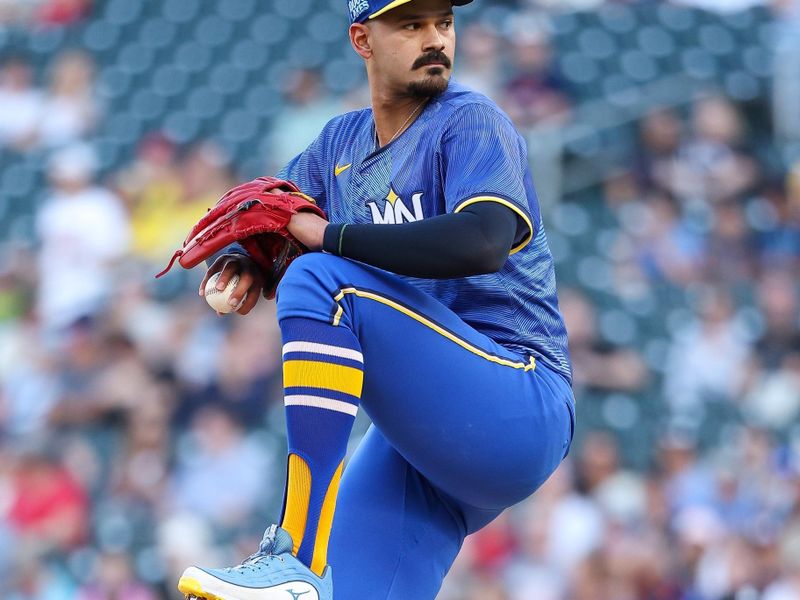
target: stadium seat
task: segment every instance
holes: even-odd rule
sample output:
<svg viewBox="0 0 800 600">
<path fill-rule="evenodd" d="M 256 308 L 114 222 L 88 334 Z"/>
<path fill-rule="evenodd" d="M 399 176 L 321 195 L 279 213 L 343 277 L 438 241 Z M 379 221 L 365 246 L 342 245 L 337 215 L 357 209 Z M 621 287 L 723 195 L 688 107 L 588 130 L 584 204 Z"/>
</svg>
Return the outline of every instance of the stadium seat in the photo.
<svg viewBox="0 0 800 600">
<path fill-rule="evenodd" d="M 316 68 L 320 67 L 330 58 L 330 54 L 325 46 L 307 37 L 299 37 L 290 42 L 287 48 L 286 56 L 289 63 L 295 67 L 308 68 Z"/>
<path fill-rule="evenodd" d="M 123 145 L 135 144 L 142 133 L 142 127 L 140 121 L 131 112 L 127 111 L 119 111 L 114 114 L 109 116 L 103 128 L 103 134 L 112 143 Z"/>
<path fill-rule="evenodd" d="M 190 115 L 199 118 L 207 119 L 215 117 L 221 113 L 224 106 L 222 96 L 218 93 L 205 86 L 201 86 L 192 90 L 187 97 L 187 108 Z"/>
<path fill-rule="evenodd" d="M 324 65 L 322 74 L 325 85 L 330 89 L 339 93 L 345 93 L 350 91 L 357 87 L 364 79 L 364 73 L 362 67 L 351 59 L 345 58 L 338 58 L 328 62 Z"/>
<path fill-rule="evenodd" d="M 229 63 L 222 62 L 213 67 L 209 75 L 209 86 L 213 91 L 223 95 L 234 95 L 240 93 L 244 88 L 247 82 L 244 72 Z"/>
<path fill-rule="evenodd" d="M 121 29 L 118 25 L 103 20 L 100 20 L 89 23 L 82 33 L 82 44 L 86 49 L 94 54 L 104 53 L 113 49 L 119 44 Z"/>
<path fill-rule="evenodd" d="M 656 16 L 659 23 L 669 30 L 676 32 L 686 32 L 694 26 L 696 21 L 694 11 L 689 8 L 664 2 L 662 3 L 657 3 L 656 12 Z"/>
<path fill-rule="evenodd" d="M 231 39 L 233 32 L 233 26 L 230 22 L 223 19 L 217 15 L 208 15 L 200 20 L 195 27 L 194 36 L 197 41 L 204 45 L 214 48 L 221 46 Z"/>
<path fill-rule="evenodd" d="M 638 23 L 636 15 L 631 8 L 621 4 L 609 4 L 601 7 L 597 12 L 598 19 L 603 28 L 616 34 L 625 34 L 630 33 L 637 29 Z"/>
<path fill-rule="evenodd" d="M 163 129 L 170 139 L 179 144 L 184 144 L 189 142 L 198 138 L 201 130 L 201 124 L 199 118 L 183 110 L 176 110 L 169 113 L 164 120 L 163 125 Z"/>
<path fill-rule="evenodd" d="M 613 37 L 601 28 L 593 28 L 585 29 L 578 34 L 578 48 L 582 53 L 591 58 L 600 59 L 604 59 L 612 56 L 618 49 L 617 45 Z"/>
<path fill-rule="evenodd" d="M 56 27 L 44 28 L 31 31 L 27 39 L 27 49 L 35 56 L 43 58 L 47 58 L 61 48 L 67 40 L 67 33 L 65 28 Z"/>
<path fill-rule="evenodd" d="M 272 7 L 279 16 L 293 20 L 304 18 L 311 14 L 312 10 L 312 0 L 275 0 Z"/>
<path fill-rule="evenodd" d="M 154 64 L 155 60 L 155 53 L 150 49 L 143 46 L 137 42 L 132 42 L 123 47 L 120 51 L 117 59 L 117 63 L 120 69 L 132 74 L 140 74 L 150 71 Z"/>
<path fill-rule="evenodd" d="M 737 70 L 735 71 L 726 73 L 724 79 L 724 88 L 726 92 L 733 99 L 741 101 L 748 101 L 756 99 L 761 91 L 760 82 L 756 77 L 744 70 Z"/>
<path fill-rule="evenodd" d="M 770 77 L 772 70 L 772 57 L 767 49 L 759 45 L 753 45 L 748 47 L 741 53 L 743 65 L 749 73 L 762 79 Z"/>
<path fill-rule="evenodd" d="M 673 54 L 677 48 L 674 40 L 667 29 L 653 25 L 649 25 L 643 27 L 636 32 L 636 38 L 639 48 L 649 55 L 658 58 L 664 58 Z"/>
<path fill-rule="evenodd" d="M 104 97 L 112 101 L 118 98 L 123 98 L 127 97 L 132 86 L 133 76 L 129 73 L 114 65 L 110 65 L 101 69 L 98 75 L 98 91 Z"/>
<path fill-rule="evenodd" d="M 342 44 L 349 39 L 347 33 L 347 20 L 329 11 L 322 11 L 310 18 L 307 22 L 306 30 L 315 43 L 338 44 Z"/>
<path fill-rule="evenodd" d="M 229 21 L 234 22 L 244 21 L 253 17 L 257 12 L 258 7 L 256 0 L 226 0 L 228 1 L 216 3 L 218 13 L 223 18 Z"/>
<path fill-rule="evenodd" d="M 715 23 L 702 25 L 698 30 L 698 40 L 701 47 L 713 54 L 719 56 L 724 56 L 733 52 L 736 48 L 734 37 L 729 31 L 720 24 Z"/>
<path fill-rule="evenodd" d="M 716 59 L 707 51 L 697 48 L 689 48 L 681 53 L 680 59 L 683 71 L 688 75 L 696 79 L 705 80 L 711 80 L 718 72 L 718 67 Z"/>
<path fill-rule="evenodd" d="M 258 83 L 252 86 L 248 86 L 244 99 L 244 107 L 252 114 L 261 117 L 269 117 L 275 114 L 281 106 L 279 92 L 274 86 L 269 86 L 263 83 Z"/>
<path fill-rule="evenodd" d="M 144 1 L 140 0 L 110 0 L 104 5 L 103 15 L 106 21 L 113 24 L 122 26 L 136 23 L 141 16 Z"/>
<path fill-rule="evenodd" d="M 200 10 L 200 5 L 199 0 L 164 0 L 162 6 L 162 15 L 169 21 L 176 24 L 183 23 L 191 23 L 195 21 Z"/>
<path fill-rule="evenodd" d="M 153 73 L 151 85 L 154 92 L 160 96 L 167 98 L 182 95 L 188 88 L 189 77 L 187 76 L 186 72 L 179 69 L 172 64 L 167 64 L 157 68 Z"/>
<path fill-rule="evenodd" d="M 631 50 L 622 54 L 620 58 L 620 63 L 624 74 L 639 83 L 645 83 L 654 80 L 659 73 L 658 67 L 655 61 L 642 51 L 636 50 Z"/>
<path fill-rule="evenodd" d="M 250 39 L 239 40 L 232 48 L 230 55 L 231 63 L 236 67 L 244 71 L 255 71 L 263 68 L 269 60 L 270 54 L 269 48 L 265 45 L 259 44 Z"/>
<path fill-rule="evenodd" d="M 578 52 L 569 52 L 559 57 L 558 61 L 561 72 L 570 82 L 579 86 L 595 81 L 599 78 L 600 74 L 598 67 L 598 63 L 590 58 Z"/>
<path fill-rule="evenodd" d="M 272 14 L 262 14 L 252 22 L 250 29 L 250 36 L 255 42 L 270 45 L 278 45 L 288 38 L 290 27 L 286 19 L 277 18 Z"/>
<path fill-rule="evenodd" d="M 153 49 L 161 49 L 172 45 L 176 39 L 177 27 L 176 25 L 162 18 L 154 17 L 143 22 L 139 31 L 139 41 L 142 46 Z"/>
<path fill-rule="evenodd" d="M 246 142 L 260 136 L 263 130 L 259 125 L 259 120 L 254 114 L 247 110 L 241 109 L 235 109 L 227 112 L 223 118 L 221 126 L 222 137 L 228 141 L 237 143 Z"/>
<path fill-rule="evenodd" d="M 196 73 L 205 71 L 211 63 L 212 55 L 211 50 L 195 41 L 186 41 L 177 47 L 174 54 L 175 63 L 178 68 L 190 73 Z"/>
<path fill-rule="evenodd" d="M 135 91 L 131 100 L 131 116 L 135 119 L 141 121 L 147 121 L 155 119 L 161 116 L 165 110 L 166 104 L 164 97 L 156 93 L 153 89 L 146 87 Z"/>
</svg>

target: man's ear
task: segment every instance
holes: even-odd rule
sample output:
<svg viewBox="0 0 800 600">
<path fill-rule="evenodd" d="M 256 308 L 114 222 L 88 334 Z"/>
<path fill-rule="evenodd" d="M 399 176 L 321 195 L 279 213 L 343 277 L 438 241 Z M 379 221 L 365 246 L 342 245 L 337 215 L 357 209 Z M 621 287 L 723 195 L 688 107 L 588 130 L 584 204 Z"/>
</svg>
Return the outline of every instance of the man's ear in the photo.
<svg viewBox="0 0 800 600">
<path fill-rule="evenodd" d="M 362 58 L 367 59 L 372 56 L 372 52 L 370 40 L 371 34 L 370 27 L 362 23 L 354 23 L 350 25 L 349 32 L 350 41 L 354 49 Z"/>
</svg>

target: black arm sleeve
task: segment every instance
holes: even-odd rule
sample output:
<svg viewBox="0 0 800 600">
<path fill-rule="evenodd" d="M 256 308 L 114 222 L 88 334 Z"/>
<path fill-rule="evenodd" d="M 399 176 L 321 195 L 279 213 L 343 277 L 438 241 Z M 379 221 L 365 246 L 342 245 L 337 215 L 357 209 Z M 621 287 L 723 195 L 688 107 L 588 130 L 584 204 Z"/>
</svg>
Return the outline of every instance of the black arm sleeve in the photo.
<svg viewBox="0 0 800 600">
<path fill-rule="evenodd" d="M 403 275 L 425 278 L 452 278 L 496 272 L 504 265 L 514 242 L 518 226 L 518 217 L 509 208 L 495 202 L 481 202 L 470 206 L 461 212 L 442 215 L 415 222 L 389 225 L 377 224 L 353 225 L 330 224 L 326 227 L 323 249 L 327 252 L 350 258 Z"/>
</svg>

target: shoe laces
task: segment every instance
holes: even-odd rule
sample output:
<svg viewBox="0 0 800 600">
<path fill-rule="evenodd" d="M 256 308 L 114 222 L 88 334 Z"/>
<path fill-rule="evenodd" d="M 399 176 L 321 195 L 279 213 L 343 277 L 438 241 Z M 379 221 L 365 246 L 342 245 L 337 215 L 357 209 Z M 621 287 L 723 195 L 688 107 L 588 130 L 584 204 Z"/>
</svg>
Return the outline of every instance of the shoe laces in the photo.
<svg viewBox="0 0 800 600">
<path fill-rule="evenodd" d="M 241 564 L 227 569 L 239 571 L 246 570 L 255 570 L 260 562 L 267 560 L 277 559 L 282 562 L 285 560 L 276 553 L 276 549 L 278 530 L 278 525 L 271 525 L 265 532 L 259 545 L 258 550 L 245 559 Z"/>
</svg>

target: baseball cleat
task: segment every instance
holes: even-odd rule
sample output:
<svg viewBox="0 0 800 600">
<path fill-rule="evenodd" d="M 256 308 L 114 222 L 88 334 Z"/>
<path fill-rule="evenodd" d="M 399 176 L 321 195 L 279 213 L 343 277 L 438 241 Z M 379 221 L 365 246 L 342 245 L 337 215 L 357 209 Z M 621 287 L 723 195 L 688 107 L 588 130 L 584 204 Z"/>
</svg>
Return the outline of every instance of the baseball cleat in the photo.
<svg viewBox="0 0 800 600">
<path fill-rule="evenodd" d="M 208 569 L 192 566 L 185 570 L 178 583 L 178 589 L 185 595 L 187 600 L 332 600 L 332 577 L 330 567 L 326 567 L 321 578 L 292 555 L 293 542 L 288 532 L 273 524 L 266 531 L 258 550 L 238 566 L 218 569 Z"/>
</svg>

